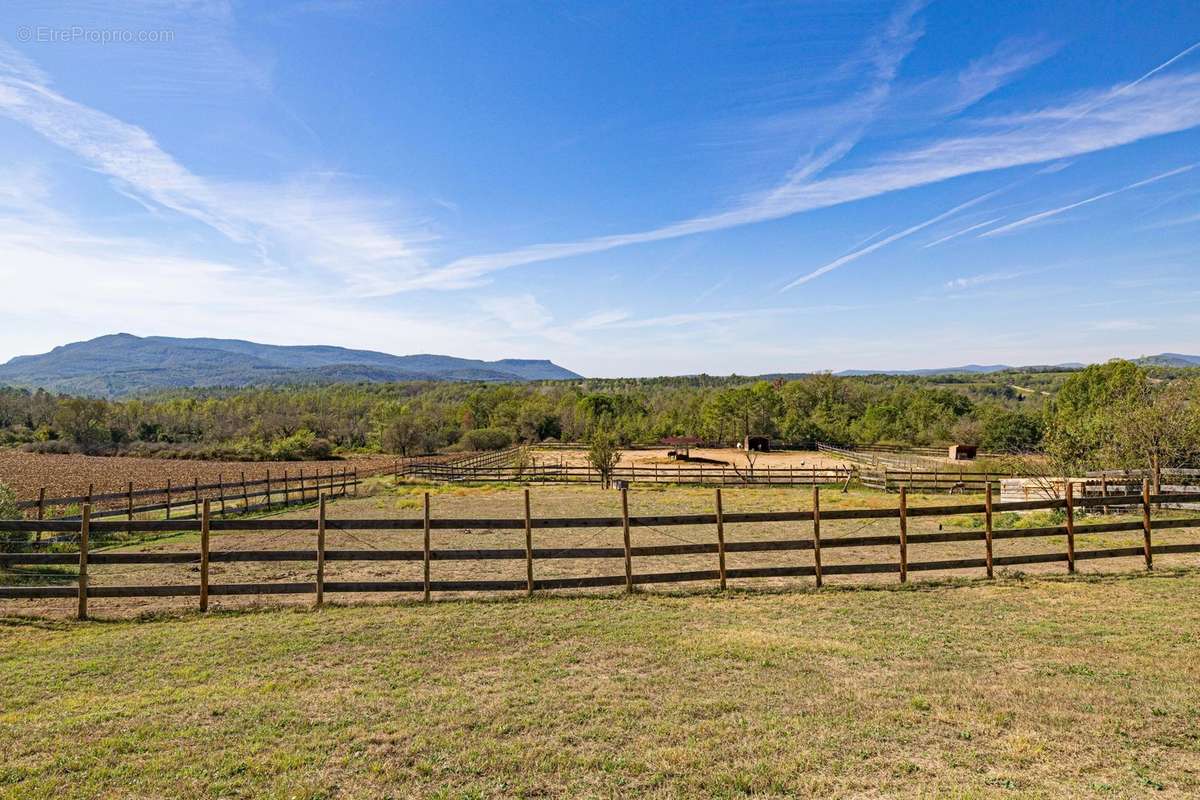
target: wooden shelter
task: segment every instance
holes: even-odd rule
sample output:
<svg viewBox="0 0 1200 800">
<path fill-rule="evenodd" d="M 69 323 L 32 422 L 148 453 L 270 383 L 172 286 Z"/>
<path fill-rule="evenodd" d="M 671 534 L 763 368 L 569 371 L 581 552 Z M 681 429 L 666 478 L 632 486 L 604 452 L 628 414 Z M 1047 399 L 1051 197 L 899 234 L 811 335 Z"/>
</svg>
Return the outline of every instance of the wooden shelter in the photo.
<svg viewBox="0 0 1200 800">
<path fill-rule="evenodd" d="M 949 447 L 948 455 L 951 460 L 973 460 L 976 458 L 978 449 L 976 445 L 954 444 Z"/>
</svg>

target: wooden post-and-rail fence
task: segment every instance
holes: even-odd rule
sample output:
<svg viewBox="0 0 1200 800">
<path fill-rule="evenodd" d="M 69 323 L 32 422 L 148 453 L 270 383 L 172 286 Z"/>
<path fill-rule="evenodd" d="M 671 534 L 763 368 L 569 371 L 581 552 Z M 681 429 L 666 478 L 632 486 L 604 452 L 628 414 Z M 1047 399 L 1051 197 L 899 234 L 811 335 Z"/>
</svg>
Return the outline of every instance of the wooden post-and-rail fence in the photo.
<svg viewBox="0 0 1200 800">
<path fill-rule="evenodd" d="M 856 476 L 855 470 L 844 467 L 788 466 L 767 466 L 751 468 L 742 465 L 675 462 L 670 464 L 629 465 L 616 467 L 608 476 L 612 482 L 717 486 L 799 486 L 845 484 Z M 545 463 L 526 465 L 515 465 L 510 463 L 444 462 L 412 462 L 396 468 L 396 479 L 402 476 L 434 481 L 457 482 L 513 482 L 538 484 L 561 483 L 603 483 L 603 477 L 594 467 L 577 464 Z"/>
<path fill-rule="evenodd" d="M 814 487 L 812 511 L 728 513 L 717 488 L 712 513 L 639 517 L 630 514 L 628 489 L 620 492 L 620 517 L 536 518 L 526 495 L 525 513 L 520 518 L 480 519 L 436 518 L 427 492 L 419 519 L 329 519 L 324 492 L 319 496 L 317 519 L 214 519 L 209 498 L 201 502 L 200 553 L 164 552 L 92 551 L 94 538 L 131 527 L 140 532 L 195 530 L 195 522 L 177 519 L 98 521 L 85 503 L 80 520 L 0 520 L 0 531 L 31 531 L 40 525 L 51 531 L 79 534 L 79 552 L 36 552 L 0 553 L 0 566 L 78 564 L 76 587 L 46 585 L 0 586 L 0 598 L 78 598 L 80 618 L 87 617 L 89 598 L 196 596 L 203 611 L 213 595 L 314 594 L 321 604 L 329 593 L 383 592 L 418 593 L 428 602 L 434 592 L 513 591 L 528 595 L 540 590 L 623 586 L 627 593 L 644 584 L 711 581 L 724 588 L 732 579 L 813 577 L 820 588 L 833 575 L 893 573 L 906 582 L 912 572 L 980 568 L 992 579 L 995 566 L 1064 562 L 1071 572 L 1077 560 L 1125 557 L 1143 557 L 1146 569 L 1152 569 L 1154 554 L 1200 553 L 1200 541 L 1153 545 L 1154 529 L 1200 528 L 1200 518 L 1154 520 L 1150 511 L 1155 504 L 1176 501 L 1176 495 L 1152 495 L 1147 482 L 1140 494 L 1113 498 L 1076 498 L 996 503 L 988 495 L 983 504 L 911 507 L 905 491 L 894 508 L 821 510 L 820 487 Z M 193 564 L 200 562 L 199 584 L 127 586 L 93 585 L 89 571 L 100 565 Z M 316 577 L 313 582 L 218 584 L 210 583 L 211 563 L 315 561 Z M 212 550 L 212 534 L 231 531 L 312 531 L 315 548 L 294 550 Z M 329 561 L 368 561 L 422 562 L 421 580 L 331 581 L 325 572 Z M 526 574 L 519 580 L 438 580 L 432 562 L 525 560 Z M 422 531 L 421 549 L 328 549 L 326 537 L 328 531 Z M 470 549 L 434 547 L 434 532 L 468 529 L 524 531 L 524 547 L 508 549 Z M 548 529 L 619 527 L 622 532 L 622 547 L 537 547 L 537 532 Z M 594 558 L 623 560 L 622 574 L 537 578 L 537 560 Z M 677 525 L 713 525 L 715 536 L 710 542 L 636 545 L 634 531 Z M 766 540 L 729 540 L 728 527 L 744 524 L 811 522 L 811 534 Z M 1066 509 L 1067 525 L 994 530 L 995 512 Z M 895 535 L 822 537 L 821 526 L 827 520 L 890 520 L 896 523 Z M 1077 508 L 1098 508 L 1108 500 L 1142 507 L 1141 520 L 1078 525 Z M 735 568 L 726 563 L 728 553 L 812 551 L 811 562 Z M 984 514 L 984 530 L 912 532 L 909 525 L 913 518 Z M 983 557 L 930 560 L 911 560 L 912 548 L 928 544 L 981 542 Z M 661 556 L 714 555 L 713 568 L 671 572 L 635 571 L 635 565 Z M 895 548 L 897 561 L 830 564 L 822 559 L 827 550 L 846 547 Z M 1142 546 L 1076 550 L 1076 537 L 1141 530 Z M 1060 539 L 1063 549 L 1031 554 L 994 555 L 996 541 L 1027 538 Z"/>
<path fill-rule="evenodd" d="M 200 517 L 203 499 L 217 501 L 220 516 L 272 509 L 280 506 L 279 486 L 283 488 L 283 504 L 314 502 L 319 495 L 343 496 L 356 491 L 361 481 L 356 468 L 336 468 L 331 466 L 327 471 L 289 476 L 285 470 L 284 478 L 272 478 L 269 469 L 263 479 L 247 480 L 243 471 L 238 481 L 225 481 L 221 475 L 216 483 L 201 483 L 197 477 L 181 489 L 168 478 L 164 486 L 136 489 L 133 481 L 127 481 L 123 491 L 96 494 L 90 485 L 86 493 L 76 496 L 48 497 L 45 487 L 39 488 L 37 499 L 18 501 L 17 507 L 39 520 L 55 519 L 50 512 L 56 509 L 90 506 L 92 519 L 121 516 L 132 524 L 136 515 L 162 512 L 167 519 L 196 519 Z M 35 528 L 35 541 L 41 542 L 43 530 Z M 76 514 L 57 519 L 80 519 Z M 131 534 L 134 528 L 126 524 L 125 530 Z"/>
</svg>

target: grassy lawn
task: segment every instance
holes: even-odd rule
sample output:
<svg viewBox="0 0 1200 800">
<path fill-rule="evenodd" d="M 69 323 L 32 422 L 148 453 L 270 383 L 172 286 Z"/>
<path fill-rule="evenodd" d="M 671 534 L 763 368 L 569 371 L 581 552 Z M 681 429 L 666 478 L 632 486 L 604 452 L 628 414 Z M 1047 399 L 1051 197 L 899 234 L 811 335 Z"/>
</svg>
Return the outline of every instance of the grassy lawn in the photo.
<svg viewBox="0 0 1200 800">
<path fill-rule="evenodd" d="M 1196 797 L 1200 783 L 1200 572 L 1163 570 L 1153 575 L 1035 579 L 766 593 L 555 597 L 342 607 L 246 609 L 91 623 L 0 618 L 0 797 L 599 797 L 658 796 Z"/>
</svg>

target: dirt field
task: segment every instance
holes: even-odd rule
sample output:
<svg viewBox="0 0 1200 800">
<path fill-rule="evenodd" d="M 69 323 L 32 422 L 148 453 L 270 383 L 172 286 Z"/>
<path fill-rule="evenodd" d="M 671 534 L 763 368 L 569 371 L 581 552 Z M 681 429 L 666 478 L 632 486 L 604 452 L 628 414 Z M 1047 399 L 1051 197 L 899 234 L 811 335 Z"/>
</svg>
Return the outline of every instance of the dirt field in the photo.
<svg viewBox="0 0 1200 800">
<path fill-rule="evenodd" d="M 755 454 L 755 467 L 784 467 L 828 469 L 851 466 L 844 459 L 813 451 L 777 451 Z M 674 465 L 679 463 L 667 457 L 670 447 L 647 449 L 632 449 L 622 451 L 620 466 Z M 536 463 L 559 464 L 583 466 L 588 464 L 586 450 L 540 450 L 534 449 L 531 454 Z M 747 464 L 744 452 L 735 448 L 691 448 L 688 453 L 694 458 L 706 458 L 742 468 Z"/>
<path fill-rule="evenodd" d="M 521 518 L 522 490 L 504 487 L 432 489 L 432 516 L 466 518 Z M 590 486 L 547 486 L 531 490 L 534 517 L 619 515 L 619 494 Z M 422 488 L 406 486 L 394 488 L 379 479 L 370 496 L 337 500 L 330 505 L 329 518 L 420 518 Z M 640 488 L 630 491 L 631 515 L 701 513 L 713 511 L 713 491 L 707 488 Z M 189 565 L 92 565 L 90 578 L 92 585 L 195 584 L 198 580 L 198 563 Z M 211 564 L 212 583 L 271 582 L 308 582 L 314 580 L 314 562 L 230 562 Z M 726 489 L 723 494 L 725 513 L 811 509 L 810 489 Z M 213 533 L 213 550 L 314 549 L 312 531 Z M 327 566 L 326 580 L 421 580 L 422 562 L 330 561 Z M 434 580 L 485 579 L 524 580 L 524 560 L 499 561 L 433 561 Z M 421 549 L 421 531 L 329 531 L 328 549 Z M 524 534 L 519 530 L 434 530 L 433 549 L 524 548 Z M 195 608 L 195 598 L 146 598 L 138 599 L 92 599 L 91 611 L 99 617 L 129 617 L 140 613 Z M 545 559 L 534 563 L 538 578 L 623 575 L 622 559 Z M 621 529 L 535 530 L 534 547 L 621 546 Z M 651 528 L 635 526 L 632 537 L 634 546 L 715 542 L 714 525 Z M 805 538 L 812 536 L 809 523 L 727 524 L 728 542 Z M 634 558 L 634 573 L 716 569 L 716 554 Z M 726 560 L 729 568 L 812 564 L 812 551 L 730 552 Z M 823 564 L 896 563 L 895 546 L 825 547 Z M 896 535 L 897 520 L 824 520 L 821 533 L 824 541 L 855 535 Z M 909 545 L 909 562 L 983 557 L 983 542 Z M 895 507 L 896 496 L 862 490 L 822 492 L 822 509 Z M 0 600 L 0 613 L 64 617 L 75 613 L 73 600 L 47 600 Z M 1065 537 L 997 540 L 995 555 L 1065 552 Z M 942 530 L 981 530 L 981 514 L 939 518 L 910 518 L 910 534 Z M 1076 536 L 1076 550 L 1140 546 L 1139 532 Z M 731 587 L 770 590 L 801 590 L 813 587 L 813 579 L 788 577 L 732 580 Z M 1144 569 L 1140 557 L 1078 561 L 1080 574 L 1131 572 Z M 214 608 L 238 608 L 257 603 L 310 605 L 312 596 L 281 595 L 273 597 L 213 597 Z M 196 534 L 184 534 L 143 542 L 136 550 L 199 552 Z M 896 585 L 896 573 L 869 575 L 830 575 L 827 586 Z M 1060 524 L 1048 513 L 997 515 L 996 528 Z M 912 582 L 982 577 L 983 569 L 911 572 Z M 1065 563 L 1023 565 L 1020 572 L 998 570 L 1001 579 L 1018 579 L 1024 575 L 1062 575 Z M 414 599 L 416 595 L 336 594 L 328 598 L 334 603 L 365 603 Z M 969 496 L 911 495 L 910 507 L 979 501 Z M 1158 556 L 1157 569 L 1200 567 L 1200 555 Z M 1197 529 L 1156 531 L 1155 543 L 1196 542 Z M 639 590 L 651 592 L 708 591 L 714 587 L 709 583 L 662 584 Z M 316 513 L 311 507 L 282 514 L 281 518 L 312 519 Z M 56 572 L 42 577 L 51 582 L 73 584 L 73 573 Z M 38 570 L 31 568 L 20 577 L 25 581 L 37 580 Z"/>
<path fill-rule="evenodd" d="M 86 493 L 89 484 L 94 484 L 95 493 L 125 491 L 128 481 L 134 481 L 135 489 L 163 486 L 168 478 L 177 486 L 190 485 L 196 478 L 202 483 L 214 483 L 221 474 L 226 481 L 237 480 L 243 470 L 248 481 L 264 477 L 267 470 L 279 477 L 286 468 L 292 475 L 303 469 L 308 474 L 357 467 L 361 474 L 387 468 L 395 462 L 393 456 L 358 456 L 340 460 L 316 462 L 240 462 L 69 455 L 45 455 L 4 449 L 0 451 L 0 483 L 5 483 L 16 491 L 19 499 L 36 499 L 40 487 L 46 487 L 47 497 L 81 495 Z"/>
</svg>

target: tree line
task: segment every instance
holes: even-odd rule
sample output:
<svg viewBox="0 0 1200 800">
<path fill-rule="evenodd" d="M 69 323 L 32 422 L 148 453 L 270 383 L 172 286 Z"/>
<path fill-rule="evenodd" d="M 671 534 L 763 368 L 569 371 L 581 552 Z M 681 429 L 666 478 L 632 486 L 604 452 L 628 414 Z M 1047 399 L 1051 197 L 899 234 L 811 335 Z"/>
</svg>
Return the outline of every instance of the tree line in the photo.
<svg viewBox="0 0 1200 800">
<path fill-rule="evenodd" d="M 1075 467 L 1129 463 L 1150 447 L 1168 460 L 1187 458 L 1198 404 L 1198 381 L 1189 377 L 1160 378 L 1131 362 L 1116 361 L 1050 378 L 1039 376 L 1039 384 L 1052 388 L 1052 397 L 1025 398 L 1005 377 L 834 376 L 822 374 L 772 380 L 706 377 L 570 381 L 516 384 L 440 383 L 338 384 L 322 386 L 183 391 L 119 401 L 57 395 L 22 389 L 0 389 L 0 434 L 4 442 L 49 451 L 234 458 L 321 458 L 340 451 L 374 451 L 411 455 L 454 448 L 479 450 L 546 441 L 589 441 L 601 430 L 622 446 L 655 443 L 669 436 L 691 436 L 716 444 L 733 444 L 750 434 L 801 445 L 819 441 L 841 445 L 966 443 L 994 452 L 1050 451 Z"/>
</svg>

